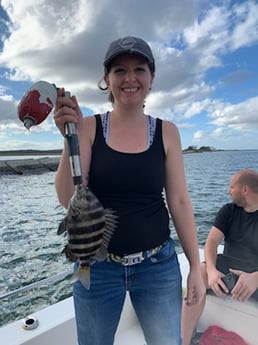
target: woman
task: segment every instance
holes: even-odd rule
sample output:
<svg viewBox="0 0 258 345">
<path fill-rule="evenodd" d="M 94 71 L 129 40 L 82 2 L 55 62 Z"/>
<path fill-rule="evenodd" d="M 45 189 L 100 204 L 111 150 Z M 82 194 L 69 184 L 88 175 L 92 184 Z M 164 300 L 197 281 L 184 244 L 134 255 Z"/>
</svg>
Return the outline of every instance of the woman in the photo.
<svg viewBox="0 0 258 345">
<path fill-rule="evenodd" d="M 190 263 L 187 292 L 188 303 L 198 303 L 205 293 L 200 270 L 198 248 L 193 212 L 186 185 L 179 134 L 175 125 L 171 122 L 159 120 L 144 113 L 144 103 L 153 83 L 155 68 L 155 63 L 151 49 L 143 39 L 133 37 L 127 37 L 111 42 L 104 60 L 104 75 L 101 89 L 107 89 L 113 106 L 112 111 L 100 115 L 83 118 L 75 96 L 70 99 L 64 98 L 64 89 L 60 89 L 55 111 L 55 121 L 63 136 L 65 122 L 75 122 L 77 126 L 84 184 L 89 186 L 105 208 L 112 208 L 118 216 L 117 227 L 108 247 L 109 257 L 103 262 L 93 263 L 91 267 L 91 287 L 87 291 L 79 281 L 74 284 L 74 300 L 79 345 L 113 345 L 115 331 L 118 324 L 126 293 L 128 291 L 148 345 L 174 345 L 181 344 L 180 326 L 182 293 L 181 288 L 181 277 L 173 240 L 170 238 L 169 221 L 169 211 L 181 243 Z M 74 191 L 69 162 L 67 145 L 65 142 L 63 152 L 56 177 L 56 189 L 61 204 L 66 208 Z M 168 210 L 163 199 L 163 189 L 165 191 Z"/>
</svg>

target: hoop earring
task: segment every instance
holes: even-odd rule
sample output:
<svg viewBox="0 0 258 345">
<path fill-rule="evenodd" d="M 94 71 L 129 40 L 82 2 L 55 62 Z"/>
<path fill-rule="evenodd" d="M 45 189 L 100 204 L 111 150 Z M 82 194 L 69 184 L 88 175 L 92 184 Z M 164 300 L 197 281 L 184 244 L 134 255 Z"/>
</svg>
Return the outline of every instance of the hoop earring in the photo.
<svg viewBox="0 0 258 345">
<path fill-rule="evenodd" d="M 100 78 L 102 79 L 97 83 L 98 88 L 102 91 L 107 91 L 108 90 L 108 86 L 107 85 L 103 86 L 101 85 L 104 81 L 105 83 L 104 77 Z"/>
</svg>

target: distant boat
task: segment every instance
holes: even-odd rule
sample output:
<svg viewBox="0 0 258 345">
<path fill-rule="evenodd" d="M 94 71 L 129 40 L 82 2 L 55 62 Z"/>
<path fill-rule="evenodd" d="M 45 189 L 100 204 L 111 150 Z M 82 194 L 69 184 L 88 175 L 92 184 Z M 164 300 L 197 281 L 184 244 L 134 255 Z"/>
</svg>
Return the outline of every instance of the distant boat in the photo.
<svg viewBox="0 0 258 345">
<path fill-rule="evenodd" d="M 53 345 L 76 345 L 76 331 L 72 296 L 66 299 L 22 319 L 11 323 L 0 328 L 0 334 L 1 344 L 6 345 L 44 345 L 48 344 Z M 209 325 L 218 325 L 228 330 L 233 331 L 240 335 L 249 345 L 258 345 L 258 304 L 244 303 L 233 301 L 228 297 L 224 299 L 209 295 L 207 301 L 204 312 L 198 325 L 198 331 L 204 331 Z M 144 337 L 128 297 L 122 314 L 114 345 L 146 345 Z M 179 259 L 183 280 L 183 287 L 185 287 L 188 268 L 188 262 L 184 254 L 179 254 Z M 200 255 L 203 259 L 203 250 L 200 248 Z"/>
</svg>

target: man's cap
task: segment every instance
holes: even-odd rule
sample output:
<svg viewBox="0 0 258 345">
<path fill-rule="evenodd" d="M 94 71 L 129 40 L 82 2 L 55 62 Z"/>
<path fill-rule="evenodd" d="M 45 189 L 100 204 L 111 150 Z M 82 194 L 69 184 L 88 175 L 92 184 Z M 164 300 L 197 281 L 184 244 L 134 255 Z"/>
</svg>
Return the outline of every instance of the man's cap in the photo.
<svg viewBox="0 0 258 345">
<path fill-rule="evenodd" d="M 104 63 L 104 65 L 107 69 L 113 59 L 118 56 L 122 54 L 137 54 L 142 56 L 146 59 L 151 71 L 155 73 L 155 61 L 150 47 L 143 39 L 131 36 L 126 36 L 128 37 L 120 38 L 112 42 L 111 43 L 109 47 L 105 56 Z"/>
</svg>

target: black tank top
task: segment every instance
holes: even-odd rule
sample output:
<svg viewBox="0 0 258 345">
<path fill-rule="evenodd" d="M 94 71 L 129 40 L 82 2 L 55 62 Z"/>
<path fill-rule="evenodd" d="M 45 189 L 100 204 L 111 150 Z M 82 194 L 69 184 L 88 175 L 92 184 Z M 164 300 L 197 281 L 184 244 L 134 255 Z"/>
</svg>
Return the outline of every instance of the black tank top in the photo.
<svg viewBox="0 0 258 345">
<path fill-rule="evenodd" d="M 153 248 L 163 243 L 168 239 L 170 234 L 169 225 L 169 217 L 162 193 L 165 181 L 165 154 L 162 137 L 162 121 L 157 118 L 156 129 L 153 142 L 146 151 L 139 153 L 125 153 L 114 150 L 107 145 L 104 138 L 100 115 L 95 115 L 97 123 L 95 140 L 92 149 L 92 155 L 89 179 L 89 187 L 95 194 L 104 207 L 114 209 L 118 218 L 118 222 L 117 227 L 109 245 L 108 251 L 118 255 L 122 255 L 135 253 Z"/>
</svg>

